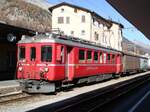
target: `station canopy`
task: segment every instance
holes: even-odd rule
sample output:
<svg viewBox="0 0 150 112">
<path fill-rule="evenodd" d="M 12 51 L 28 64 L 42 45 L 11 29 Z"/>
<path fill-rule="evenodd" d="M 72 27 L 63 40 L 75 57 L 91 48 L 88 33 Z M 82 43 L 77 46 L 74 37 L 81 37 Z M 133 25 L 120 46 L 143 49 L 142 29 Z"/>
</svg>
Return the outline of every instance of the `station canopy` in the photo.
<svg viewBox="0 0 150 112">
<path fill-rule="evenodd" d="M 136 27 L 149 39 L 150 39 L 150 12 L 149 14 L 150 8 L 150 1 L 148 0 L 107 0 L 107 2 L 113 6 L 117 11 L 129 21 Z"/>
</svg>

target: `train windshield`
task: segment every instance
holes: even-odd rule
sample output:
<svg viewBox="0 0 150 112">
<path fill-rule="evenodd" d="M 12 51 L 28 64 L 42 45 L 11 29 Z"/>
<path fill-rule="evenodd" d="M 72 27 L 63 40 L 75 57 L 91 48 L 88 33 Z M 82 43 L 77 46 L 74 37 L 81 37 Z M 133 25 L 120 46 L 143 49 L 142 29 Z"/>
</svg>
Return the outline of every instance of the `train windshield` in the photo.
<svg viewBox="0 0 150 112">
<path fill-rule="evenodd" d="M 52 47 L 50 46 L 42 46 L 41 49 L 41 61 L 44 62 L 51 62 L 52 60 Z"/>
<path fill-rule="evenodd" d="M 23 46 L 19 47 L 19 60 L 24 60 L 25 58 L 25 47 L 21 47 Z"/>
</svg>

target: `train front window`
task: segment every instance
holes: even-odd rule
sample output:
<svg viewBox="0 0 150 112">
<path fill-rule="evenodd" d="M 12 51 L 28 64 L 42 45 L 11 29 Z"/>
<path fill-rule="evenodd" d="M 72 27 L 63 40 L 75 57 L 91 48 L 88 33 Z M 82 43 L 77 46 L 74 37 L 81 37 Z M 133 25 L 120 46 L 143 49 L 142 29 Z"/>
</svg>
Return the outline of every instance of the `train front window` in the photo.
<svg viewBox="0 0 150 112">
<path fill-rule="evenodd" d="M 31 61 L 34 61 L 36 58 L 36 48 L 35 47 L 31 47 L 30 53 L 30 57 Z"/>
<path fill-rule="evenodd" d="M 25 47 L 19 47 L 19 60 L 21 60 L 25 59 Z"/>
<path fill-rule="evenodd" d="M 51 62 L 52 60 L 52 47 L 50 46 L 42 46 L 41 49 L 41 61 L 44 62 Z"/>
</svg>

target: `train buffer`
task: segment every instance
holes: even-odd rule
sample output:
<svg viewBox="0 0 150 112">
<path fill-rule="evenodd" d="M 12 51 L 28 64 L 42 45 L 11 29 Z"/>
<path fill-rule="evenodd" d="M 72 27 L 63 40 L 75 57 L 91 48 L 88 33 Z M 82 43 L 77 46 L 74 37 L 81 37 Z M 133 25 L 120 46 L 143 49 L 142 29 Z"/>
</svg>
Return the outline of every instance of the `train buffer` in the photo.
<svg viewBox="0 0 150 112">
<path fill-rule="evenodd" d="M 9 80 L 7 81 L 0 81 L 0 97 L 14 94 L 17 94 L 21 92 L 21 88 L 18 81 L 16 80 Z"/>
</svg>

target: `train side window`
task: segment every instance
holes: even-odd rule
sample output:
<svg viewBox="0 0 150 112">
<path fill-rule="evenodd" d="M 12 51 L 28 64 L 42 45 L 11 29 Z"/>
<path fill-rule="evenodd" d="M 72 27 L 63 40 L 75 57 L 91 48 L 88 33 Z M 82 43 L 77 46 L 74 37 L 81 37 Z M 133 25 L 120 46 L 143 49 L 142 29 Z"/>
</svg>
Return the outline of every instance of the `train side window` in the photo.
<svg viewBox="0 0 150 112">
<path fill-rule="evenodd" d="M 115 64 L 115 55 L 113 53 L 112 58 L 112 64 Z"/>
<path fill-rule="evenodd" d="M 84 62 L 85 60 L 85 50 L 79 50 L 79 60 L 80 62 Z"/>
<path fill-rule="evenodd" d="M 25 59 L 25 47 L 21 47 L 23 46 L 19 47 L 19 60 L 21 60 Z"/>
<path fill-rule="evenodd" d="M 61 62 L 64 63 L 64 46 L 61 46 Z"/>
<path fill-rule="evenodd" d="M 98 62 L 98 52 L 94 52 L 94 62 Z"/>
<path fill-rule="evenodd" d="M 52 47 L 47 45 L 46 46 L 42 46 L 41 49 L 41 61 L 44 62 L 51 62 L 52 60 Z"/>
<path fill-rule="evenodd" d="M 87 61 L 90 62 L 92 61 L 92 51 L 87 51 Z"/>
<path fill-rule="evenodd" d="M 31 47 L 30 50 L 30 60 L 33 61 L 36 59 L 36 48 L 35 47 Z"/>
<path fill-rule="evenodd" d="M 100 63 L 102 63 L 103 59 L 103 56 L 101 51 L 100 53 L 100 57 L 99 55 L 100 59 Z"/>
<path fill-rule="evenodd" d="M 104 63 L 106 63 L 106 53 L 103 53 Z"/>
<path fill-rule="evenodd" d="M 107 62 L 110 63 L 111 59 L 111 55 L 109 54 L 107 54 Z"/>
</svg>

